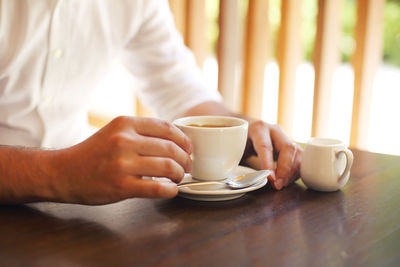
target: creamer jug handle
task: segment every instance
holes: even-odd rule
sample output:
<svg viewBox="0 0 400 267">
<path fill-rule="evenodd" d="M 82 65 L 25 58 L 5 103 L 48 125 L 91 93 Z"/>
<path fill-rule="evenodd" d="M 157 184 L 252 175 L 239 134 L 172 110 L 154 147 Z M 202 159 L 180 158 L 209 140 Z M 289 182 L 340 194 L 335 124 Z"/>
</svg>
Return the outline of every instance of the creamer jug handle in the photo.
<svg viewBox="0 0 400 267">
<path fill-rule="evenodd" d="M 349 174 L 347 173 L 349 173 L 353 163 L 353 154 L 349 149 L 345 148 L 344 150 L 341 150 L 336 153 L 336 157 L 338 158 L 341 153 L 344 153 L 346 157 L 346 166 L 344 172 L 339 176 L 338 181 L 339 182 Z"/>
</svg>

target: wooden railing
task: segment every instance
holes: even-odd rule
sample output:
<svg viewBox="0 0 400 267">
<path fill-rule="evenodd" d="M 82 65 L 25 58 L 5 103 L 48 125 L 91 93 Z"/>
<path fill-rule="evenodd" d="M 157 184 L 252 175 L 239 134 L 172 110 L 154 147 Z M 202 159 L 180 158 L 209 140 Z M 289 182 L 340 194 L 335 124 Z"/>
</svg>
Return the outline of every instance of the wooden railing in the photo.
<svg viewBox="0 0 400 267">
<path fill-rule="evenodd" d="M 251 116 L 261 118 L 264 83 L 264 69 L 269 56 L 267 52 L 270 45 L 268 10 L 268 0 L 248 0 L 248 7 L 244 38 L 242 85 L 239 91 L 232 82 L 238 74 L 234 66 L 238 64 L 240 52 L 237 45 L 238 39 L 239 2 L 235 0 L 220 0 L 219 19 L 219 36 L 217 56 L 219 65 L 218 87 L 228 106 Z M 381 56 L 382 17 L 384 0 L 357 0 L 357 18 L 355 38 L 356 46 L 352 61 L 354 69 L 354 93 L 350 145 L 354 147 L 366 148 L 373 77 Z M 340 18 L 343 6 L 343 0 L 318 0 L 317 30 L 313 60 L 315 71 L 315 77 L 312 128 L 312 136 L 327 136 L 330 106 L 330 95 L 333 73 L 339 62 L 340 51 L 339 44 L 341 33 L 341 23 Z M 280 72 L 279 85 L 278 122 L 290 136 L 293 132 L 295 74 L 301 57 L 301 46 L 300 33 L 302 0 L 281 0 L 281 23 L 277 48 L 277 58 Z M 199 63 L 203 61 L 206 48 L 205 41 L 198 41 L 205 38 L 204 26 L 205 0 L 169 0 L 177 28 L 181 30 L 187 45 L 193 50 Z"/>
<path fill-rule="evenodd" d="M 217 54 L 219 74 L 218 87 L 227 105 L 232 109 L 261 119 L 264 88 L 264 70 L 269 57 L 268 51 L 271 46 L 268 13 L 269 0 L 248 0 L 246 23 L 243 34 L 239 34 L 240 15 L 239 0 L 220 0 L 219 13 L 219 34 Z M 382 16 L 384 0 L 357 0 L 357 17 L 355 37 L 356 45 L 352 61 L 354 69 L 354 90 L 350 145 L 359 148 L 366 148 L 373 77 L 381 57 Z M 313 60 L 315 71 L 314 95 L 311 136 L 327 136 L 330 113 L 330 96 L 333 72 L 338 64 L 340 55 L 339 44 L 341 33 L 341 24 L 340 17 L 343 9 L 342 0 L 318 0 L 317 30 Z M 301 33 L 299 29 L 302 21 L 301 14 L 302 0 L 281 0 L 281 21 L 277 49 L 277 59 L 279 66 L 278 122 L 290 136 L 293 132 L 294 104 L 294 92 L 297 68 L 301 58 Z M 206 31 L 206 0 L 169 0 L 177 29 L 181 32 L 187 46 L 194 52 L 197 62 L 201 66 L 207 54 Z M 149 113 L 138 103 L 136 115 L 146 115 Z M 242 72 L 237 72 L 237 66 L 242 61 Z M 239 86 L 234 83 L 238 80 L 242 82 Z M 240 49 L 242 41 L 244 50 Z M 238 39 L 243 35 L 243 40 Z M 239 74 L 241 79 L 236 79 Z"/>
</svg>

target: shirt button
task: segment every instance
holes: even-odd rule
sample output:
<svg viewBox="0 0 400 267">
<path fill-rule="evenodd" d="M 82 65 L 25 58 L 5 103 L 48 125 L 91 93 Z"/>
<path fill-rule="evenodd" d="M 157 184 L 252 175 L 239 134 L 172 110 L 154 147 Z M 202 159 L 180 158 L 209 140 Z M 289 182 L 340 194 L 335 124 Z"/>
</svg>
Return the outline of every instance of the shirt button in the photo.
<svg viewBox="0 0 400 267">
<path fill-rule="evenodd" d="M 53 51 L 53 55 L 55 59 L 60 59 L 63 55 L 63 50 L 59 48 L 58 48 Z"/>
</svg>

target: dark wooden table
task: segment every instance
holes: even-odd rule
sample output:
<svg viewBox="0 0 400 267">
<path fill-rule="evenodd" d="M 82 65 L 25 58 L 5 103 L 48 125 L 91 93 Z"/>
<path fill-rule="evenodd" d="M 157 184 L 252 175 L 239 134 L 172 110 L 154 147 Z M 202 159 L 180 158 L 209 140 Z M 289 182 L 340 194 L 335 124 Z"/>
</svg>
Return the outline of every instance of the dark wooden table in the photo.
<svg viewBox="0 0 400 267">
<path fill-rule="evenodd" d="M 389 156 L 353 150 L 355 158 L 350 181 L 341 191 L 330 193 L 321 193 L 309 190 L 299 181 L 278 193 L 267 186 L 236 200 L 221 202 L 200 202 L 177 198 L 170 200 L 133 199 L 106 206 L 89 206 L 48 203 L 40 203 L 17 206 L 0 206 L 0 266 L 231 266 L 395 266 L 400 264 L 400 157 Z"/>
</svg>

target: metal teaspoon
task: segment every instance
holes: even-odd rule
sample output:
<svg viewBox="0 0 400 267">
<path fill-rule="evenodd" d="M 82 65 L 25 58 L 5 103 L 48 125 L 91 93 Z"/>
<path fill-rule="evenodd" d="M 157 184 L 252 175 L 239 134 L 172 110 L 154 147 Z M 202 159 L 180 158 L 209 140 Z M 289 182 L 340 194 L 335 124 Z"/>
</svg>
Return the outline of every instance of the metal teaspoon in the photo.
<svg viewBox="0 0 400 267">
<path fill-rule="evenodd" d="M 269 176 L 272 172 L 269 170 L 259 170 L 261 171 L 257 171 L 242 175 L 234 178 L 227 181 L 215 181 L 193 182 L 187 182 L 179 184 L 178 183 L 178 188 L 185 187 L 189 187 L 203 185 L 225 185 L 232 189 L 240 189 L 248 187 L 253 185 L 259 182 Z"/>
</svg>

